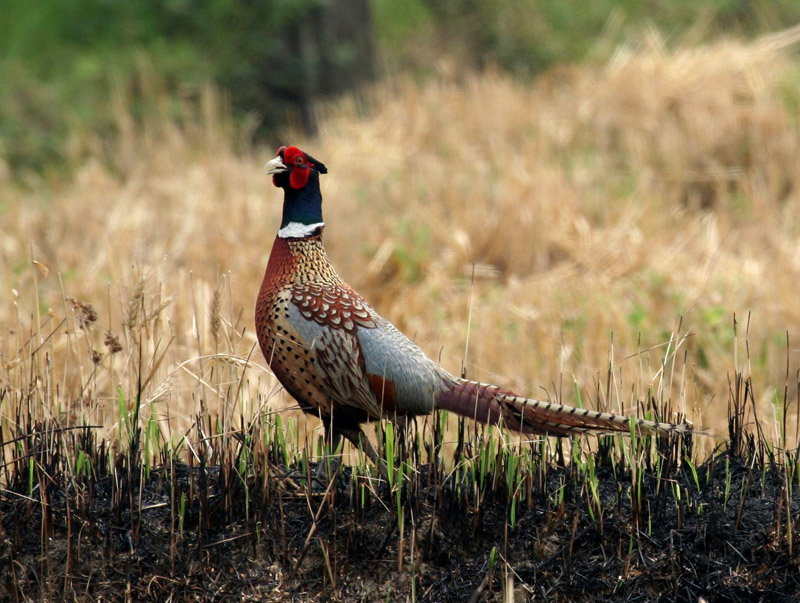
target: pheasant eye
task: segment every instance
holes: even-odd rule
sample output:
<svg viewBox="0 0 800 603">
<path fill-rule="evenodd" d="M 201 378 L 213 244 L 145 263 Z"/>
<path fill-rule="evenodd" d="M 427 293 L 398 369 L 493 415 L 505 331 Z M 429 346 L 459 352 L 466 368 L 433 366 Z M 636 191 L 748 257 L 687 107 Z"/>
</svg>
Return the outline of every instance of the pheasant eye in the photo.
<svg viewBox="0 0 800 603">
<path fill-rule="evenodd" d="M 304 158 L 301 156 L 297 156 L 294 162 L 296 164 L 294 165 L 300 166 L 304 164 Z"/>
</svg>

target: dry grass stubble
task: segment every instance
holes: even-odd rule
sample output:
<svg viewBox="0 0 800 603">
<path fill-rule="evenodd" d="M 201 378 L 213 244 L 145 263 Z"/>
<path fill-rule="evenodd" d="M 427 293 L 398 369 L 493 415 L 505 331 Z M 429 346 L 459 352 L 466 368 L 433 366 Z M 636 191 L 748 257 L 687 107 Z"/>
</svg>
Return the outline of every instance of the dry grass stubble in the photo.
<svg viewBox="0 0 800 603">
<path fill-rule="evenodd" d="M 628 413 L 650 390 L 701 425 L 723 434 L 728 377 L 736 367 L 753 376 L 763 419 L 775 416 L 789 374 L 789 401 L 797 397 L 800 252 L 797 65 L 789 55 L 793 32 L 747 44 L 733 42 L 667 51 L 656 38 L 641 48 L 621 50 L 607 66 L 555 70 L 528 87 L 495 72 L 418 84 L 401 78 L 373 89 L 369 115 L 360 115 L 347 101 L 325 109 L 322 134 L 312 141 L 288 132 L 286 142 L 306 148 L 330 167 L 324 182 L 327 250 L 339 272 L 381 312 L 454 373 L 465 362 L 469 377 L 496 382 L 525 394 L 575 403 L 573 378 L 587 397 Z M 260 169 L 268 153 L 236 150 L 225 112 L 208 92 L 202 112 L 177 123 L 165 120 L 137 130 L 120 98 L 120 137 L 113 170 L 98 160 L 87 162 L 69 184 L 24 191 L 8 180 L 2 182 L 0 277 L 6 294 L 0 308 L 0 380 L 7 389 L 2 421 L 12 426 L 18 405 L 37 418 L 59 413 L 107 426 L 111 439 L 118 424 L 117 385 L 130 401 L 142 373 L 146 414 L 151 407 L 166 435 L 186 433 L 201 414 L 210 413 L 229 426 L 240 413 L 249 416 L 279 389 L 269 372 L 255 367 L 242 378 L 240 361 L 254 350 L 253 305 L 280 214 L 281 198 Z M 87 324 L 71 297 L 93 305 L 99 318 Z M 109 330 L 122 342 L 119 353 L 104 344 Z M 796 446 L 795 417 L 790 413 L 788 445 Z M 262 367 L 266 364 L 257 349 L 251 358 Z"/>
</svg>

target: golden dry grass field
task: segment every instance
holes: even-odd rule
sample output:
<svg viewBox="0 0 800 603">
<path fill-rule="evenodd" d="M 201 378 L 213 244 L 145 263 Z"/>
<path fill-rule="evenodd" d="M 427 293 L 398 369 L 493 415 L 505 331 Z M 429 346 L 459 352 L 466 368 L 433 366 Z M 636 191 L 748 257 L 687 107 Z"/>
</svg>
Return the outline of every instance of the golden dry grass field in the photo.
<svg viewBox="0 0 800 603">
<path fill-rule="evenodd" d="M 631 413 L 650 392 L 703 428 L 724 435 L 729 379 L 737 368 L 753 378 L 760 415 L 780 445 L 784 390 L 788 391 L 787 446 L 797 447 L 797 376 L 800 369 L 800 74 L 795 53 L 796 30 L 758 40 L 666 49 L 656 35 L 642 47 L 620 49 L 606 65 L 556 68 L 529 85 L 492 71 L 465 75 L 441 65 L 439 77 L 422 82 L 401 78 L 383 81 L 360 98 L 321 108 L 321 134 L 311 139 L 287 130 L 283 138 L 326 162 L 330 173 L 322 179 L 328 253 L 340 274 L 388 318 L 449 370 L 514 389 L 521 394 L 575 404 L 579 388 L 583 403 Z M 239 145 L 224 104 L 209 90 L 200 111 L 185 110 L 183 118 L 136 124 L 122 94 L 115 99 L 119 130 L 115 143 L 78 167 L 70 181 L 33 180 L 25 185 L 0 169 L 0 414 L 8 434 L 24 415 L 103 425 L 113 441 L 119 422 L 119 391 L 128 405 L 142 379 L 144 416 L 155 413 L 163 433 L 175 441 L 203 416 L 218 417 L 224 430 L 269 402 L 288 405 L 255 345 L 252 309 L 280 216 L 282 197 L 261 170 L 274 151 Z"/>
</svg>

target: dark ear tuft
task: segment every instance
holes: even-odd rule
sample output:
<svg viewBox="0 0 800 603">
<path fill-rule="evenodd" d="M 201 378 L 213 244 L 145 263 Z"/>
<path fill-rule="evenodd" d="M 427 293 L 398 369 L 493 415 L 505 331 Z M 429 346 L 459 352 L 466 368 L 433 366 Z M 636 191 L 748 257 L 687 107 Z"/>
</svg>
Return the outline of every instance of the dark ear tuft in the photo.
<svg viewBox="0 0 800 603">
<path fill-rule="evenodd" d="M 307 159 L 314 164 L 314 168 L 321 174 L 326 174 L 328 170 L 324 164 L 311 156 L 306 154 Z"/>
</svg>

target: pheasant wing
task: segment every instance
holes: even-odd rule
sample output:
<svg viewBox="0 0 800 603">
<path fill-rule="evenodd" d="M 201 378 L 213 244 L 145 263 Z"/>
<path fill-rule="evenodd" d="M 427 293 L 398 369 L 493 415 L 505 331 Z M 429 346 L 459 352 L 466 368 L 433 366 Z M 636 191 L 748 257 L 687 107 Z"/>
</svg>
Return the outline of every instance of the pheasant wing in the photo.
<svg viewBox="0 0 800 603">
<path fill-rule="evenodd" d="M 289 308 L 289 321 L 312 351 L 322 390 L 336 403 L 361 408 L 373 418 L 378 418 L 396 413 L 401 415 L 427 413 L 433 409 L 437 394 L 454 381 L 453 377 L 426 356 L 420 349 L 390 323 L 375 312 L 361 297 L 345 284 L 336 283 L 319 286 L 295 288 Z"/>
</svg>

